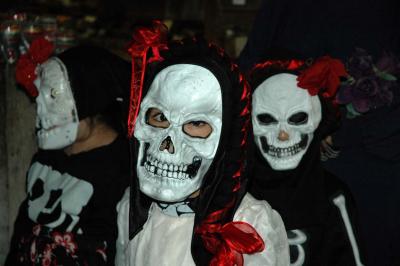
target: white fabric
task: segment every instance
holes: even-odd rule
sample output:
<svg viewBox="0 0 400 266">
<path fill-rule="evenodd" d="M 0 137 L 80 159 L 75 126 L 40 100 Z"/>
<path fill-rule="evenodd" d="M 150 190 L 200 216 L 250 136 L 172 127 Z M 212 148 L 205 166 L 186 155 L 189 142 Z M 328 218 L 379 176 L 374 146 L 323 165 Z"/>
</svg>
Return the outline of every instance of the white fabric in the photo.
<svg viewBox="0 0 400 266">
<path fill-rule="evenodd" d="M 168 215 L 163 214 L 157 205 L 153 203 L 149 211 L 149 217 L 143 228 L 135 237 L 132 241 L 128 241 L 129 233 L 129 191 L 128 189 L 118 206 L 118 233 L 116 263 L 117 266 L 150 266 L 154 265 L 161 266 L 186 266 L 195 265 L 191 255 L 191 239 L 194 220 L 194 216 L 173 217 Z M 263 239 L 265 244 L 265 251 L 251 255 L 244 255 L 244 265 L 249 266 L 285 266 L 289 265 L 289 257 L 287 237 L 284 225 L 279 214 L 265 201 L 260 201 L 255 199 L 248 193 L 241 203 L 234 217 L 234 221 L 243 221 L 252 225 L 257 231 Z"/>
</svg>

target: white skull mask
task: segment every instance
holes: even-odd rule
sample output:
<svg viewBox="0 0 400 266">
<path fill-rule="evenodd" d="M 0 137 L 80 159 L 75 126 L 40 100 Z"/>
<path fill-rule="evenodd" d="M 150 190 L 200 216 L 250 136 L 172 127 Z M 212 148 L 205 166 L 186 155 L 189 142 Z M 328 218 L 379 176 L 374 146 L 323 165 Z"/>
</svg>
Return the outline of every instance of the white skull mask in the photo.
<svg viewBox="0 0 400 266">
<path fill-rule="evenodd" d="M 313 137 L 313 133 L 320 123 L 321 117 L 321 104 L 318 96 L 310 96 L 307 90 L 297 87 L 297 76 L 292 74 L 282 73 L 270 77 L 258 86 L 253 94 L 253 103 L 252 118 L 254 135 L 256 144 L 264 157 L 273 169 L 278 170 L 287 170 L 296 168 L 309 147 Z"/>
<path fill-rule="evenodd" d="M 220 85 L 215 76 L 206 68 L 190 64 L 177 64 L 167 67 L 158 73 L 152 83 L 146 96 L 141 103 L 140 110 L 135 127 L 134 135 L 140 141 L 139 153 L 137 161 L 137 173 L 141 191 L 150 197 L 160 201 L 169 202 L 177 202 L 185 199 L 200 188 L 205 174 L 209 168 L 216 153 L 221 132 L 222 120 L 222 98 Z M 198 136 L 196 130 L 202 127 L 210 129 L 207 135 Z M 160 122 L 162 126 L 154 126 L 154 123 L 149 123 L 149 119 L 155 119 L 156 123 Z"/>
<path fill-rule="evenodd" d="M 68 78 L 67 72 L 65 66 L 59 59 L 54 57 L 48 60 L 38 67 L 39 74 L 38 78 L 34 81 L 39 93 L 36 99 L 37 107 L 37 114 L 36 125 L 38 129 L 37 135 L 38 141 L 38 146 L 43 149 L 58 149 L 63 148 L 73 143 L 76 139 L 79 121 L 73 95 Z"/>
</svg>

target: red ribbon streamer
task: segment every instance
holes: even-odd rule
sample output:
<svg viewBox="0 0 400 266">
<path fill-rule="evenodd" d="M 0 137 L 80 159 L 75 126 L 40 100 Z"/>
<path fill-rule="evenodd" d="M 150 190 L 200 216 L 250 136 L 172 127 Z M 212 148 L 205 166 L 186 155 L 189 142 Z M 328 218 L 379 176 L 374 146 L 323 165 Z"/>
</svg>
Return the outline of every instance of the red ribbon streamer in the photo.
<svg viewBox="0 0 400 266">
<path fill-rule="evenodd" d="M 254 65 L 254 69 L 271 67 L 274 66 L 284 69 L 289 70 L 294 70 L 298 69 L 306 63 L 302 60 L 299 60 L 294 59 L 290 60 L 269 60 L 259 64 Z"/>
<path fill-rule="evenodd" d="M 133 34 L 133 39 L 129 46 L 128 52 L 132 55 L 132 71 L 131 88 L 129 109 L 128 122 L 128 137 L 132 137 L 136 120 L 139 110 L 142 94 L 143 84 L 146 66 L 149 63 L 163 60 L 160 54 L 160 50 L 168 49 L 167 44 L 167 35 L 168 29 L 165 24 L 159 21 L 153 21 L 152 28 L 140 27 L 135 30 Z M 151 47 L 153 56 L 147 60 L 147 52 Z"/>
</svg>

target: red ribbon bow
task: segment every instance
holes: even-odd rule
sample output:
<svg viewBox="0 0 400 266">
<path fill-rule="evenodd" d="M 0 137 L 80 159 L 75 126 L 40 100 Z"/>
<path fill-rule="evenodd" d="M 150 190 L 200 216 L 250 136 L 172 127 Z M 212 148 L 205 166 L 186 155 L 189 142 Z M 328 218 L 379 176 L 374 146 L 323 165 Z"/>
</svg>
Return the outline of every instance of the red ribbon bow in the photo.
<svg viewBox="0 0 400 266">
<path fill-rule="evenodd" d="M 311 66 L 298 76 L 297 80 L 298 82 L 298 87 L 309 90 L 308 91 L 311 96 L 317 95 L 322 91 L 322 96 L 326 98 L 330 98 L 334 96 L 340 84 L 340 78 L 348 75 L 345 69 L 344 65 L 340 60 L 332 58 L 328 56 L 324 56 L 317 59 Z"/>
<path fill-rule="evenodd" d="M 232 265 L 243 266 L 243 254 L 251 254 L 265 250 L 265 245 L 263 240 L 254 228 L 248 223 L 240 221 L 236 221 L 234 222 L 230 222 L 223 225 L 217 224 L 204 223 L 196 229 L 196 233 L 200 234 L 203 240 L 206 249 L 215 255 L 209 264 L 212 266 L 223 266 Z"/>
<path fill-rule="evenodd" d="M 41 64 L 47 60 L 54 51 L 54 45 L 43 37 L 41 37 L 34 40 L 31 44 L 29 49 L 27 53 L 21 55 L 17 63 L 16 70 L 16 80 L 19 84 L 23 85 L 25 89 L 30 96 L 35 97 L 38 95 L 38 91 L 36 87 L 33 82 L 37 78 L 36 71 L 37 65 Z"/>
<path fill-rule="evenodd" d="M 159 61 L 164 59 L 160 55 L 160 50 L 168 49 L 167 44 L 167 35 L 168 29 L 165 24 L 159 21 L 153 21 L 152 28 L 138 27 L 133 34 L 133 39 L 128 50 L 132 57 L 132 72 L 131 87 L 130 102 L 128 120 L 128 137 L 132 137 L 136 120 L 139 110 L 142 95 L 142 91 L 146 64 L 155 61 Z M 153 56 L 147 60 L 147 53 L 151 47 Z"/>
</svg>

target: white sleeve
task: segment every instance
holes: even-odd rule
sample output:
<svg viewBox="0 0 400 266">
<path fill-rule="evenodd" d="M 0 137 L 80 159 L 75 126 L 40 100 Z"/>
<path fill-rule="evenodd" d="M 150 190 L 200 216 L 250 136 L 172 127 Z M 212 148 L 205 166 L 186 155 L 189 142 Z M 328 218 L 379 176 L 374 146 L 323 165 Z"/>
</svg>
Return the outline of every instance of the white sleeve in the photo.
<svg viewBox="0 0 400 266">
<path fill-rule="evenodd" d="M 117 211 L 118 215 L 117 216 L 118 236 L 116 244 L 116 248 L 115 265 L 118 266 L 128 266 L 129 262 L 127 261 L 126 250 L 128 246 L 129 242 L 129 208 L 130 188 L 128 187 L 119 203 L 117 205 Z"/>
<path fill-rule="evenodd" d="M 248 223 L 253 226 L 264 241 L 265 249 L 261 252 L 249 255 L 244 254 L 244 266 L 257 266 L 261 265 L 270 266 L 287 266 L 290 264 L 288 243 L 286 231 L 282 220 L 279 214 L 274 210 L 271 207 L 266 201 L 254 199 L 249 193 L 243 199 L 241 204 L 235 214 L 234 221 L 243 221 Z"/>
</svg>

